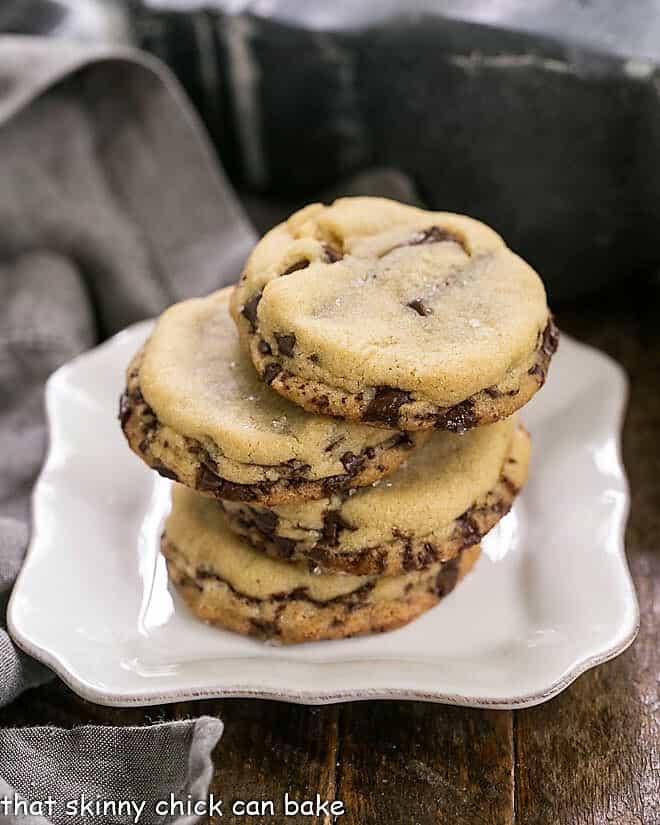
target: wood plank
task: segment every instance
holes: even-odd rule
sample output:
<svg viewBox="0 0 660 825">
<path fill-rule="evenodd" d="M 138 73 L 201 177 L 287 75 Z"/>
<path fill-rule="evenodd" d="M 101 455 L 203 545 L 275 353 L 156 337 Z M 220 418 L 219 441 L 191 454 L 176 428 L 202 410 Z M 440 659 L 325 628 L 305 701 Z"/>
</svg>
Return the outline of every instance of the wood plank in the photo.
<svg viewBox="0 0 660 825">
<path fill-rule="evenodd" d="M 639 637 L 631 649 L 619 658 L 582 676 L 570 689 L 546 705 L 516 713 L 516 805 L 518 820 L 526 825 L 546 825 L 551 822 L 574 825 L 650 825 L 660 822 L 660 718 L 658 714 L 657 675 L 660 634 L 660 453 L 658 442 L 660 415 L 660 335 L 657 327 L 657 298 L 651 294 L 639 304 L 650 308 L 639 315 L 629 307 L 598 309 L 561 319 L 562 326 L 587 341 L 607 350 L 623 364 L 631 379 L 631 397 L 624 431 L 623 452 L 631 487 L 632 505 L 626 540 L 627 552 L 638 595 L 642 619 Z"/>
<path fill-rule="evenodd" d="M 316 708 L 259 700 L 225 700 L 213 703 L 213 710 L 225 723 L 225 731 L 215 753 L 215 773 L 210 790 L 225 801 L 225 814 L 217 823 L 280 822 L 304 825 L 331 820 L 303 815 L 283 816 L 283 796 L 286 791 L 291 798 L 299 801 L 314 799 L 317 792 L 323 800 L 334 800 L 337 754 L 338 706 Z M 276 817 L 232 817 L 228 801 L 237 800 L 271 800 L 275 802 Z"/>
<path fill-rule="evenodd" d="M 513 822 L 513 760 L 512 713 L 505 711 L 482 711 L 413 702 L 361 702 L 345 706 L 340 723 L 340 759 L 337 795 L 345 804 L 347 811 L 340 821 L 345 825 L 365 825 L 370 822 L 388 825 L 506 825 Z"/>
</svg>

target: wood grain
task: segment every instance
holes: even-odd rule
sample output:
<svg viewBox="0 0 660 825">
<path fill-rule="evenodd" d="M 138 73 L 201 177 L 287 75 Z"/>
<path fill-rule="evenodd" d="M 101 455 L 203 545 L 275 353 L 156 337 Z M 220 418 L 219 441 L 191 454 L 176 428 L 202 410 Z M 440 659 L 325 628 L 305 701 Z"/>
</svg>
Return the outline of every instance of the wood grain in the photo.
<svg viewBox="0 0 660 825">
<path fill-rule="evenodd" d="M 441 823 L 457 823 L 475 825 L 507 825 L 513 821 L 512 732 L 512 714 L 508 712 L 472 710 L 412 702 L 361 702 L 345 706 L 340 720 L 341 740 L 337 795 L 346 804 L 347 814 L 341 821 L 347 825 L 363 825 L 367 823 L 401 823 L 407 825 L 434 825 Z"/>
<path fill-rule="evenodd" d="M 547 704 L 516 713 L 516 818 L 526 825 L 543 825 L 550 822 L 592 825 L 653 825 L 660 822 L 660 724 L 658 692 L 660 637 L 660 342 L 657 295 L 652 291 L 639 302 L 640 310 L 624 305 L 600 307 L 559 317 L 562 328 L 610 353 L 625 367 L 631 382 L 631 395 L 624 429 L 623 452 L 631 488 L 632 505 L 626 539 L 627 552 L 640 604 L 641 624 L 639 636 L 631 649 L 617 659 L 582 676 L 571 688 Z"/>
<path fill-rule="evenodd" d="M 325 800 L 335 800 L 335 776 L 337 756 L 337 730 L 338 708 L 334 706 L 315 708 L 266 701 L 226 700 L 214 704 L 213 711 L 223 719 L 225 732 L 215 754 L 216 771 L 211 790 L 225 800 L 225 815 L 217 822 L 230 823 L 281 821 L 295 825 L 320 821 L 308 816 L 283 816 L 282 797 L 286 791 L 291 798 L 299 801 L 313 799 L 317 793 Z M 250 818 L 229 815 L 229 801 L 237 800 L 271 800 L 275 802 L 276 817 Z"/>
</svg>

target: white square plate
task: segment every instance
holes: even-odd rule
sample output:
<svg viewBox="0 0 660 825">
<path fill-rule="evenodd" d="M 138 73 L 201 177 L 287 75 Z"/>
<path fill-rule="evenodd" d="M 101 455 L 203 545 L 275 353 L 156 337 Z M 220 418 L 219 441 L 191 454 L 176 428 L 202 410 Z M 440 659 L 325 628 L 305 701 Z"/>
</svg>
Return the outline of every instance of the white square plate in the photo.
<svg viewBox="0 0 660 825">
<path fill-rule="evenodd" d="M 169 586 L 158 545 L 169 498 L 169 482 L 159 478 L 128 450 L 116 418 L 126 364 L 151 330 L 151 321 L 133 327 L 61 368 L 49 380 L 46 393 L 51 449 L 33 496 L 33 531 L 27 558 L 8 607 L 11 636 L 24 650 L 49 665 L 80 695 L 98 703 L 118 706 L 143 705 L 213 696 L 256 696 L 310 704 L 370 698 L 409 698 L 474 706 L 517 707 L 538 703 L 558 693 L 583 671 L 618 654 L 634 640 L 638 624 L 638 608 L 624 554 L 623 535 L 628 505 L 627 485 L 620 458 L 619 437 L 627 385 L 621 369 L 609 358 L 564 336 L 544 388 L 524 410 L 524 420 L 532 435 L 534 450 L 529 482 L 510 514 L 484 539 L 482 560 L 456 591 L 419 619 L 395 633 L 278 648 L 197 622 Z"/>
</svg>

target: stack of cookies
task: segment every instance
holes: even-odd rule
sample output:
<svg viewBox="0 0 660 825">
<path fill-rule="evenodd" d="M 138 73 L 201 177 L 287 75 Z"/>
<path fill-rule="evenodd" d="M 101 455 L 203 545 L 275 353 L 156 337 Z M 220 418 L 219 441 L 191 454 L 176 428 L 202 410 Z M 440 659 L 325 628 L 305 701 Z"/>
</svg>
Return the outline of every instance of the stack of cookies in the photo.
<svg viewBox="0 0 660 825">
<path fill-rule="evenodd" d="M 255 247 L 237 286 L 175 305 L 161 316 L 150 338 L 131 362 L 120 411 L 121 425 L 132 449 L 150 466 L 174 482 L 171 512 L 161 541 L 171 580 L 197 616 L 232 630 L 286 643 L 342 637 L 399 627 L 438 603 L 476 563 L 481 538 L 508 512 L 527 475 L 531 443 L 515 414 L 542 385 L 558 339 L 539 276 L 488 227 L 468 217 L 422 210 L 382 199 L 349 197 L 328 206 L 312 204 L 269 232 Z"/>
</svg>

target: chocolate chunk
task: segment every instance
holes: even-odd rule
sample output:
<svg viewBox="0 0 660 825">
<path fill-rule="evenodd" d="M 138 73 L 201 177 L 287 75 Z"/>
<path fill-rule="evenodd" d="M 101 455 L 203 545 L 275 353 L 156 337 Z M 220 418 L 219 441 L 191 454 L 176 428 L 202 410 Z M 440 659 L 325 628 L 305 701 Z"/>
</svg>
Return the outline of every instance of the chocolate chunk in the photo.
<svg viewBox="0 0 660 825">
<path fill-rule="evenodd" d="M 435 592 L 439 597 L 443 597 L 453 590 L 457 582 L 459 570 L 457 558 L 453 558 L 443 564 L 437 576 L 435 586 Z"/>
<path fill-rule="evenodd" d="M 552 356 L 557 350 L 559 338 L 559 331 L 551 315 L 543 332 L 541 349 L 544 355 L 548 357 Z"/>
<path fill-rule="evenodd" d="M 296 543 L 293 539 L 279 536 L 274 536 L 272 540 L 277 553 L 280 557 L 288 559 L 293 555 L 295 549 Z"/>
<path fill-rule="evenodd" d="M 151 467 L 155 470 L 162 476 L 173 481 L 178 481 L 178 475 L 174 471 L 167 467 L 160 461 L 157 460 L 151 463 Z"/>
<path fill-rule="evenodd" d="M 345 520 L 338 511 L 329 511 L 325 513 L 323 522 L 322 537 L 324 544 L 330 547 L 336 547 L 339 543 L 339 536 L 342 531 L 355 529 L 352 525 Z"/>
<path fill-rule="evenodd" d="M 271 362 L 266 365 L 263 376 L 264 380 L 267 384 L 271 384 L 275 377 L 280 373 L 282 368 L 281 365 L 276 362 Z"/>
<path fill-rule="evenodd" d="M 485 387 L 484 391 L 490 398 L 494 399 L 500 397 L 502 393 L 495 386 Z"/>
<path fill-rule="evenodd" d="M 221 580 L 219 576 L 215 573 L 207 569 L 200 567 L 196 569 L 196 575 L 198 579 L 203 580 Z"/>
<path fill-rule="evenodd" d="M 402 566 L 404 570 L 409 571 L 416 569 L 416 562 L 413 553 L 412 544 L 410 538 L 406 538 L 405 541 L 403 554 L 401 560 Z"/>
<path fill-rule="evenodd" d="M 477 543 L 481 538 L 481 532 L 476 522 L 473 517 L 471 508 L 456 519 L 459 532 L 461 537 L 467 546 Z"/>
<path fill-rule="evenodd" d="M 195 484 L 196 489 L 203 492 L 209 492 L 218 497 L 237 501 L 251 500 L 261 494 L 266 494 L 276 483 L 266 481 L 245 485 L 229 481 L 218 476 L 216 468 L 210 457 L 206 456 L 201 462 L 197 470 Z"/>
<path fill-rule="evenodd" d="M 275 333 L 275 338 L 277 342 L 279 353 L 286 356 L 291 357 L 293 354 L 296 343 L 296 337 L 294 333 Z"/>
<path fill-rule="evenodd" d="M 267 638 L 272 638 L 278 634 L 278 628 L 276 622 L 269 620 L 264 620 L 251 617 L 249 621 L 253 629 L 257 635 L 266 637 Z"/>
<path fill-rule="evenodd" d="M 258 351 L 263 355 L 271 355 L 272 351 L 270 346 L 265 340 L 261 339 L 258 344 Z"/>
<path fill-rule="evenodd" d="M 342 259 L 343 255 L 341 251 L 328 244 L 323 245 L 325 261 L 329 263 L 333 263 L 338 261 Z"/>
<path fill-rule="evenodd" d="M 450 408 L 437 418 L 435 427 L 439 429 L 444 429 L 459 434 L 463 434 L 469 429 L 475 426 L 477 422 L 477 417 L 474 411 L 474 401 L 469 398 Z"/>
<path fill-rule="evenodd" d="M 364 455 L 357 455 L 350 451 L 347 451 L 339 458 L 346 471 L 349 475 L 354 476 L 361 470 L 365 463 L 366 459 Z"/>
<path fill-rule="evenodd" d="M 435 243 L 449 241 L 455 242 L 463 246 L 463 242 L 458 236 L 451 232 L 437 226 L 433 226 L 414 235 L 407 245 L 411 246 Z"/>
<path fill-rule="evenodd" d="M 126 428 L 125 427 L 131 414 L 131 399 L 128 392 L 124 391 L 120 397 L 118 417 L 122 428 Z"/>
<path fill-rule="evenodd" d="M 436 546 L 430 542 L 426 542 L 424 545 L 424 553 L 422 557 L 418 559 L 419 565 L 421 568 L 425 568 L 438 559 L 438 552 Z"/>
<path fill-rule="evenodd" d="M 403 390 L 386 386 L 380 386 L 375 388 L 375 393 L 374 397 L 368 406 L 363 417 L 367 421 L 379 421 L 395 427 L 398 424 L 399 410 L 402 405 L 410 401 L 410 393 Z"/>
<path fill-rule="evenodd" d="M 308 358 L 311 363 L 317 364 L 320 362 L 320 358 L 318 354 L 315 353 L 311 353 Z"/>
<path fill-rule="evenodd" d="M 307 552 L 312 561 L 312 565 L 316 567 L 319 565 L 326 566 L 331 562 L 331 554 L 325 549 L 316 545 Z"/>
<path fill-rule="evenodd" d="M 274 511 L 266 509 L 260 510 L 253 508 L 249 508 L 251 516 L 257 528 L 263 533 L 270 535 L 274 534 L 279 522 L 279 517 Z"/>
<path fill-rule="evenodd" d="M 309 472 L 311 468 L 310 465 L 297 458 L 292 458 L 278 465 L 281 468 L 285 468 L 292 471 L 297 475 L 303 475 Z"/>
<path fill-rule="evenodd" d="M 322 484 L 323 496 L 328 497 L 338 492 L 346 489 L 352 478 L 351 474 L 343 474 L 339 475 L 331 476 L 323 480 Z"/>
<path fill-rule="evenodd" d="M 407 304 L 408 307 L 412 309 L 420 315 L 425 317 L 433 314 L 433 310 L 429 307 L 425 305 L 421 299 L 414 299 Z"/>
<path fill-rule="evenodd" d="M 259 291 L 250 297 L 245 303 L 241 312 L 246 319 L 250 322 L 253 332 L 256 328 L 257 308 L 262 296 L 262 291 Z"/>
<path fill-rule="evenodd" d="M 302 259 L 292 264 L 285 270 L 281 273 L 281 277 L 303 269 L 309 266 L 309 259 Z"/>
</svg>

